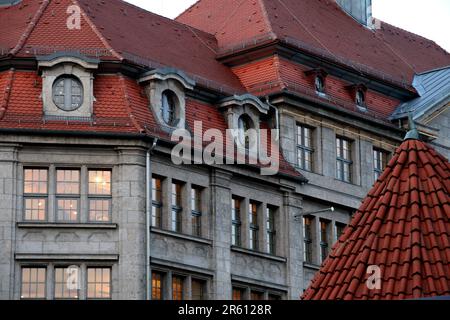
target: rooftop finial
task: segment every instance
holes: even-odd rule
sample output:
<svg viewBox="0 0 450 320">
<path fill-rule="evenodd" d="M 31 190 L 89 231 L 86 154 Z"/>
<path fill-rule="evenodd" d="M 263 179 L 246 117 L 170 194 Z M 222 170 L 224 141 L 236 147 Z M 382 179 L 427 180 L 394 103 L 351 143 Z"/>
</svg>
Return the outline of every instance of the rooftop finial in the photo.
<svg viewBox="0 0 450 320">
<path fill-rule="evenodd" d="M 415 123 L 413 117 L 411 113 L 410 112 L 408 116 L 409 124 L 409 130 L 405 137 L 404 141 L 409 140 L 420 140 L 420 136 Z"/>
</svg>

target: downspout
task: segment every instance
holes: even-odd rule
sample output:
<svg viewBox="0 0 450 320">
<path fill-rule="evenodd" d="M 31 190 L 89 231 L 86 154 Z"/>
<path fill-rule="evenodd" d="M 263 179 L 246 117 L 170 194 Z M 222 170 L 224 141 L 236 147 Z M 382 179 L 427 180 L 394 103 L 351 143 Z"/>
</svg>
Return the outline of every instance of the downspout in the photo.
<svg viewBox="0 0 450 320">
<path fill-rule="evenodd" d="M 280 122 L 279 112 L 278 108 L 270 103 L 270 99 L 269 96 L 266 96 L 266 102 L 269 107 L 275 110 L 275 120 L 276 124 L 275 125 L 277 130 L 276 137 L 276 141 L 279 141 L 280 123 L 279 120 Z"/>
<path fill-rule="evenodd" d="M 158 138 L 154 138 L 152 146 L 148 150 L 146 154 L 146 296 L 147 300 L 151 300 L 151 275 L 150 260 L 151 248 L 150 244 L 151 240 L 151 234 L 150 230 L 151 226 L 151 220 L 152 196 L 152 180 L 151 173 L 152 175 L 151 162 L 151 155 L 156 147 L 158 142 Z"/>
</svg>

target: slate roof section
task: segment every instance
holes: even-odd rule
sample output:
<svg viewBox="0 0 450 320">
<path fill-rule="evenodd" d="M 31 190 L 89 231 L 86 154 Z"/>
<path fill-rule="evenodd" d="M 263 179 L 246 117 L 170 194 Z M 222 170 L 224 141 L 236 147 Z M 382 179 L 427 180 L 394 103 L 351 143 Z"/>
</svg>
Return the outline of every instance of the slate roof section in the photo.
<svg viewBox="0 0 450 320">
<path fill-rule="evenodd" d="M 407 117 L 412 112 L 414 119 L 418 119 L 428 111 L 446 104 L 450 102 L 450 65 L 448 67 L 423 73 L 416 76 L 413 84 L 420 96 L 420 97 L 400 105 L 393 114 L 391 118 L 396 119 Z"/>
<path fill-rule="evenodd" d="M 303 296 L 305 300 L 412 299 L 450 295 L 450 162 L 424 142 L 410 139 L 404 142 L 398 149 L 383 174 L 366 197 L 361 206 L 323 264 Z M 368 279 L 367 268 L 373 265 L 379 266 L 381 270 L 381 289 L 369 290 L 366 283 Z"/>
<path fill-rule="evenodd" d="M 388 77 L 402 83 L 411 84 L 415 73 L 423 72 L 450 64 L 450 54 L 445 51 L 432 41 L 382 22 L 380 29 L 370 30 L 345 13 L 335 1 L 323 0 L 312 1 L 308 0 L 200 0 L 190 8 L 180 15 L 177 20 L 213 34 L 217 37 L 220 47 L 242 47 L 242 43 L 251 43 L 263 38 L 284 41 L 293 40 L 303 47 L 321 51 L 325 55 L 332 56 L 335 60 L 344 62 L 348 65 L 365 65 L 374 72 L 381 72 Z"/>
</svg>

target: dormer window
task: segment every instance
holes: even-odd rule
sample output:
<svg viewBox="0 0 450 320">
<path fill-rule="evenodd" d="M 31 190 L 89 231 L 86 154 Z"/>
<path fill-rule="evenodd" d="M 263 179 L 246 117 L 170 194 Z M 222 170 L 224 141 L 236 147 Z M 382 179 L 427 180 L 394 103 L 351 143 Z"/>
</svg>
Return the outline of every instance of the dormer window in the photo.
<svg viewBox="0 0 450 320">
<path fill-rule="evenodd" d="M 176 111 L 178 103 L 177 102 L 178 99 L 173 91 L 169 90 L 165 90 L 162 95 L 161 111 L 161 115 L 163 120 L 167 125 L 172 126 L 176 121 Z"/>
<path fill-rule="evenodd" d="M 366 109 L 365 97 L 365 93 L 362 89 L 358 89 L 356 92 L 356 104 L 359 108 L 364 109 Z"/>
<path fill-rule="evenodd" d="M 323 94 L 325 91 L 324 80 L 323 76 L 319 75 L 318 74 L 315 78 L 315 87 L 316 93 Z"/>
<path fill-rule="evenodd" d="M 58 108 L 64 111 L 74 111 L 81 107 L 83 103 L 83 88 L 82 84 L 76 77 L 64 75 L 56 79 L 53 86 L 53 101 Z"/>
</svg>

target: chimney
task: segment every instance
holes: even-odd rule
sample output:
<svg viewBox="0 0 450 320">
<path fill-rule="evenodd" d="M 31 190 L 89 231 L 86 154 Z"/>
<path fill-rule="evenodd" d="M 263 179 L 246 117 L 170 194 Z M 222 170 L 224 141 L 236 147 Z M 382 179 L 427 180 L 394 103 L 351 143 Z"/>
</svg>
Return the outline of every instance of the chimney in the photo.
<svg viewBox="0 0 450 320">
<path fill-rule="evenodd" d="M 360 23 L 368 27 L 372 27 L 373 22 L 372 19 L 372 0 L 335 0 L 343 10 L 355 19 Z"/>
</svg>

